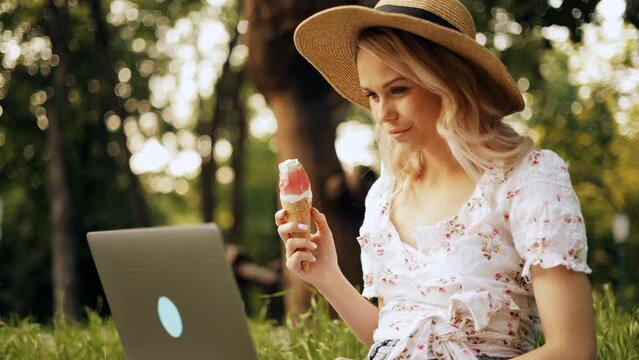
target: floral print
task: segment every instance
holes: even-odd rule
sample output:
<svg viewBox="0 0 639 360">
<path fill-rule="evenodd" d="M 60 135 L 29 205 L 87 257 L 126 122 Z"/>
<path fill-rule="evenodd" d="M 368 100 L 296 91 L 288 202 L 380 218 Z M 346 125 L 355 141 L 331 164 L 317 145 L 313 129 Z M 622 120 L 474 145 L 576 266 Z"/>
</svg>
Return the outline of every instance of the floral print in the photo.
<svg viewBox="0 0 639 360">
<path fill-rule="evenodd" d="M 405 266 L 408 271 L 414 271 L 425 265 L 422 264 L 416 259 L 414 254 L 406 249 L 405 248 L 402 252 L 403 257 Z"/>
<path fill-rule="evenodd" d="M 370 273 L 365 273 L 363 276 L 364 281 L 364 285 L 367 287 L 371 287 L 373 284 L 373 274 L 369 272 Z"/>
<path fill-rule="evenodd" d="M 393 271 L 392 270 L 387 268 L 387 269 L 381 272 L 380 275 L 380 279 L 384 284 L 391 285 L 396 285 L 396 282 L 399 278 L 397 274 L 393 273 Z"/>
<path fill-rule="evenodd" d="M 375 252 L 378 256 L 382 256 L 384 253 L 384 246 L 380 243 L 374 244 Z"/>
<path fill-rule="evenodd" d="M 446 227 L 447 231 L 445 235 L 448 239 L 449 238 L 453 235 L 457 235 L 462 233 L 465 229 L 465 225 L 463 223 L 459 222 L 458 216 L 456 216 L 447 222 Z"/>
<path fill-rule="evenodd" d="M 583 254 L 583 248 L 581 247 L 570 247 L 563 256 L 563 260 L 568 261 L 573 261 L 579 263 L 581 263 L 585 261 L 582 256 Z"/>
<path fill-rule="evenodd" d="M 528 253 L 532 256 L 537 259 L 540 259 L 540 262 L 543 262 L 543 258 L 546 252 L 548 245 L 545 237 L 540 237 L 540 238 L 534 241 L 527 249 Z"/>
<path fill-rule="evenodd" d="M 508 191 L 506 197 L 508 200 L 512 200 L 515 196 L 519 195 L 520 191 L 519 189 L 512 191 Z"/>
<path fill-rule="evenodd" d="M 532 290 L 529 285 L 521 275 L 521 271 L 520 271 L 501 272 L 495 273 L 495 280 L 509 285 L 517 287 L 521 289 L 528 294 Z"/>
<path fill-rule="evenodd" d="M 472 212 L 482 207 L 482 199 L 479 197 L 473 197 L 472 199 L 467 202 L 465 206 L 469 209 L 467 210 Z"/>
<path fill-rule="evenodd" d="M 370 238 L 369 234 L 365 234 L 360 236 L 356 239 L 362 248 L 365 248 L 369 246 Z"/>
<path fill-rule="evenodd" d="M 528 159 L 530 165 L 534 166 L 539 165 L 542 155 L 541 151 L 535 150 L 534 150 L 529 154 Z"/>
<path fill-rule="evenodd" d="M 360 245 L 364 278 L 364 297 L 384 297 L 384 306 L 380 311 L 378 327 L 374 334 L 375 342 L 390 339 L 398 339 L 390 354 L 390 359 L 476 359 L 477 354 L 485 354 L 510 358 L 530 350 L 541 330 L 531 287 L 530 266 L 539 265 L 545 268 L 561 265 L 576 271 L 591 272 L 586 263 L 587 247 L 584 221 L 564 162 L 556 153 L 546 150 L 533 150 L 520 164 L 507 171 L 491 169 L 479 180 L 476 191 L 457 214 L 434 225 L 414 229 L 415 248 L 403 242 L 390 217 L 394 178 L 384 172 L 370 190 L 366 200 L 366 215 L 358 239 Z M 521 299 L 528 299 L 527 307 L 520 307 Z"/>
<path fill-rule="evenodd" d="M 499 231 L 497 229 L 493 229 L 490 233 L 479 232 L 478 234 L 482 239 L 482 243 L 481 250 L 482 254 L 487 260 L 491 260 L 493 253 L 498 253 L 501 249 L 501 243 L 499 240 L 498 235 Z"/>
</svg>

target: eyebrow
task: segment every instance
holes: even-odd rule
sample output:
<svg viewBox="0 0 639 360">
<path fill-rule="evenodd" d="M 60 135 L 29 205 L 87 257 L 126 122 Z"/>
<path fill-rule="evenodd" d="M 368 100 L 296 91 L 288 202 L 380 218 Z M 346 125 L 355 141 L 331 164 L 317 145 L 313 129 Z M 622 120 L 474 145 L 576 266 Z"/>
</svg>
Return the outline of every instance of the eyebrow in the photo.
<svg viewBox="0 0 639 360">
<path fill-rule="evenodd" d="M 387 87 L 393 83 L 397 81 L 404 80 L 406 80 L 406 78 L 402 76 L 398 76 L 400 77 L 397 77 L 388 81 L 382 85 L 382 88 L 386 88 Z M 361 90 L 370 91 L 370 89 L 360 85 Z"/>
</svg>

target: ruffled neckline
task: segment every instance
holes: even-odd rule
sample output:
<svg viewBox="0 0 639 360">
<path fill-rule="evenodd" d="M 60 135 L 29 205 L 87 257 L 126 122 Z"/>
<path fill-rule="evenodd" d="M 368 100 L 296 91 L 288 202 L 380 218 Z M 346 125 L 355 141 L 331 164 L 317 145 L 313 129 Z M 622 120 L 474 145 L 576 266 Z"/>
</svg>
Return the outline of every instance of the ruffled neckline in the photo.
<svg viewBox="0 0 639 360">
<path fill-rule="evenodd" d="M 424 238 L 430 238 L 430 235 L 436 235 L 437 231 L 449 224 L 456 219 L 465 218 L 468 212 L 468 208 L 474 204 L 480 202 L 487 207 L 481 214 L 489 214 L 493 204 L 493 194 L 496 186 L 505 183 L 510 172 L 499 168 L 492 168 L 485 171 L 475 185 L 473 192 L 470 197 L 457 211 L 454 215 L 445 218 L 434 224 L 413 227 L 412 231 L 417 247 L 414 247 L 403 240 L 398 231 L 390 216 L 391 212 L 391 201 L 390 196 L 396 184 L 396 177 L 388 174 L 388 183 L 383 194 L 382 208 L 388 209 L 382 212 L 382 219 L 393 234 L 393 238 L 400 242 L 400 245 L 412 252 L 427 256 L 425 243 Z M 480 222 L 483 216 L 479 216 L 471 225 Z"/>
</svg>

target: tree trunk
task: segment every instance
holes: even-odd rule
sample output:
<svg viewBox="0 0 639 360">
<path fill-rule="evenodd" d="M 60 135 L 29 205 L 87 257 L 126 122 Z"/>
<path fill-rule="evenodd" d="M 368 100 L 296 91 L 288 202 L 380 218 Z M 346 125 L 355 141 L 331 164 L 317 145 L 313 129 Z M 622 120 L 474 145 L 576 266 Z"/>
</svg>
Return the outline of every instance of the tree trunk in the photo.
<svg viewBox="0 0 639 360">
<path fill-rule="evenodd" d="M 244 223 L 244 219 L 242 205 L 242 193 L 245 175 L 244 167 L 245 165 L 245 151 L 248 131 L 247 130 L 246 111 L 244 102 L 241 96 L 241 89 L 244 78 L 245 71 L 243 69 L 237 76 L 236 84 L 238 89 L 232 94 L 232 107 L 234 116 L 231 120 L 234 138 L 232 161 L 232 165 L 235 175 L 232 197 L 232 210 L 234 217 L 234 222 L 229 235 L 229 242 L 237 244 L 240 239 L 241 233 Z"/>
<path fill-rule="evenodd" d="M 361 284 L 361 268 L 359 260 L 359 246 L 355 240 L 363 215 L 361 200 L 349 191 L 344 173 L 335 152 L 335 130 L 348 108 L 348 104 L 336 94 L 313 68 L 295 50 L 292 37 L 296 25 L 311 14 L 328 7 L 355 3 L 352 1 L 306 1 L 252 0 L 247 2 L 246 10 L 249 21 L 248 44 L 250 51 L 248 66 L 252 77 L 259 91 L 265 96 L 277 119 L 278 160 L 298 157 L 309 174 L 314 197 L 314 205 L 326 214 L 334 235 L 341 270 L 353 284 Z M 288 270 L 284 272 L 284 286 L 294 290 L 285 297 L 285 305 L 293 316 L 305 310 L 309 307 L 309 294 L 306 284 Z"/>
<path fill-rule="evenodd" d="M 91 0 L 92 17 L 96 25 L 97 48 L 101 51 L 102 55 L 98 56 L 101 73 L 101 77 L 110 91 L 109 96 L 109 107 L 124 121 L 126 113 L 121 99 L 117 97 L 113 89 L 118 81 L 116 77 L 110 45 L 110 36 L 102 15 L 102 9 L 100 0 Z M 124 155 L 124 164 L 130 184 L 129 189 L 131 193 L 131 204 L 133 216 L 137 227 L 145 227 L 150 226 L 150 220 L 141 184 L 138 178 L 133 172 L 130 165 L 131 156 L 131 152 L 127 145 L 127 139 L 123 124 L 119 128 L 117 133 L 118 141 Z"/>
<path fill-rule="evenodd" d="M 71 233 L 70 225 L 72 206 L 64 156 L 64 127 L 62 123 L 67 117 L 67 94 L 65 81 L 69 64 L 68 44 L 69 40 L 69 18 L 68 9 L 65 2 L 56 3 L 55 0 L 50 0 L 49 7 L 52 12 L 49 18 L 49 24 L 53 51 L 59 58 L 59 63 L 52 70 L 54 93 L 53 103 L 48 106 L 48 118 L 49 122 L 46 134 L 47 138 L 46 145 L 48 183 L 50 203 L 50 219 L 52 235 L 51 249 L 52 253 L 52 272 L 54 307 L 54 312 L 64 314 L 67 318 L 78 319 L 79 315 L 79 308 L 77 298 L 77 245 Z"/>
<path fill-rule="evenodd" d="M 201 134 L 206 134 L 210 137 L 212 145 L 210 152 L 202 157 L 201 171 L 199 176 L 200 186 L 200 208 L 202 220 L 207 223 L 214 221 L 214 212 L 216 205 L 214 174 L 217 170 L 217 165 L 213 156 L 213 149 L 214 149 L 220 114 L 219 99 L 216 99 L 211 119 L 205 123 L 200 121 Z M 217 83 L 214 90 L 215 96 L 219 95 L 220 87 Z M 221 81 L 224 74 L 223 72 L 218 82 Z"/>
<path fill-rule="evenodd" d="M 239 73 L 231 69 L 230 60 L 230 51 L 238 44 L 240 35 L 235 26 L 229 44 L 229 56 L 223 65 L 222 73 L 215 85 L 214 91 L 215 101 L 211 119 L 207 121 L 200 120 L 199 133 L 204 134 L 208 134 L 212 142 L 212 151 L 215 144 L 217 130 L 221 127 L 223 112 L 230 110 L 224 106 L 227 104 L 232 105 L 231 103 L 234 97 L 239 95 L 241 84 Z M 211 153 L 203 157 L 202 161 L 200 178 L 201 194 L 201 204 L 200 202 L 202 217 L 204 222 L 213 222 L 216 202 L 214 176 L 217 169 L 217 165 Z M 239 14 L 243 2 L 238 0 L 237 9 Z"/>
</svg>

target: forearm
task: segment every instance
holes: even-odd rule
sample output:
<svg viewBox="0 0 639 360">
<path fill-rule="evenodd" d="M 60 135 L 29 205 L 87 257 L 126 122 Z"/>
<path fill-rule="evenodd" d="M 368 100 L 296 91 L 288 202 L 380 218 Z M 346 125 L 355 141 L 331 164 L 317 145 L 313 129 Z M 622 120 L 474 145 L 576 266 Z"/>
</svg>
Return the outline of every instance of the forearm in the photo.
<svg viewBox="0 0 639 360">
<path fill-rule="evenodd" d="M 514 360 L 543 360 L 566 359 L 566 354 L 570 354 L 570 359 L 581 360 L 592 360 L 596 359 L 596 351 L 594 352 L 582 347 L 575 343 L 571 343 L 571 345 L 563 347 L 556 346 L 552 347 L 547 344 L 527 353 L 526 353 L 511 359 Z"/>
<path fill-rule="evenodd" d="M 351 330 L 364 346 L 369 347 L 373 344 L 373 333 L 377 326 L 379 310 L 376 306 L 372 304 L 361 295 L 343 275 L 340 271 L 326 286 L 318 287 L 318 291 L 324 296 L 337 312 L 342 319 L 348 325 Z"/>
<path fill-rule="evenodd" d="M 535 360 L 554 359 L 558 359 L 562 357 L 557 357 L 558 353 L 557 355 L 550 347 L 542 346 L 534 350 L 516 357 L 512 358 L 512 360 Z"/>
</svg>

